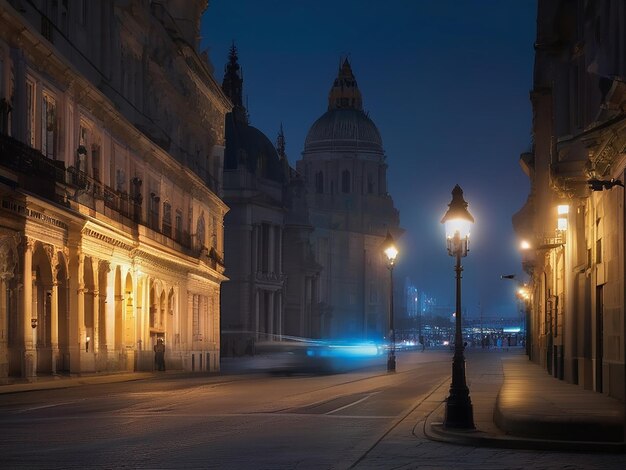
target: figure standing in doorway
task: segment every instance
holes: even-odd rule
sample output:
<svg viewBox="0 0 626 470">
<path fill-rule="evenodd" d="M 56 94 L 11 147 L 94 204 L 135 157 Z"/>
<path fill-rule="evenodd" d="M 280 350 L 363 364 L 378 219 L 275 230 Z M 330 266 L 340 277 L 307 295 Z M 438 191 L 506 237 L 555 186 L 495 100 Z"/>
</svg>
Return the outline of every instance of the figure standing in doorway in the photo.
<svg viewBox="0 0 626 470">
<path fill-rule="evenodd" d="M 163 338 L 159 338 L 156 345 L 154 346 L 155 358 L 155 366 L 158 371 L 165 371 L 165 360 L 164 362 L 165 348 Z"/>
</svg>

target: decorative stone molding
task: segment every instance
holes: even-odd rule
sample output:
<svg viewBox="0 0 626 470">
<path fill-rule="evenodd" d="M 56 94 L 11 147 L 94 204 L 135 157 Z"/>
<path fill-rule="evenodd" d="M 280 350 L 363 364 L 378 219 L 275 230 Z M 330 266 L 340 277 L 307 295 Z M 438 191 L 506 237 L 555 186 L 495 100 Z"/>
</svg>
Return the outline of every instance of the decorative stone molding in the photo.
<svg viewBox="0 0 626 470">
<path fill-rule="evenodd" d="M 0 278 L 5 281 L 13 278 L 18 260 L 18 252 L 17 248 L 20 242 L 20 232 L 0 232 Z"/>
</svg>

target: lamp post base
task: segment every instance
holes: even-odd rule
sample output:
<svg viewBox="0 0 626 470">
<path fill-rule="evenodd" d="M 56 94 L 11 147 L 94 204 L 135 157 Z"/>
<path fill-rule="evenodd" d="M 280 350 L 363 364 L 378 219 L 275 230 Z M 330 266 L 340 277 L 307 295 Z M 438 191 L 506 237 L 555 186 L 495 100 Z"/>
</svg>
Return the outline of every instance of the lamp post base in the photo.
<svg viewBox="0 0 626 470">
<path fill-rule="evenodd" d="M 387 367 L 387 372 L 395 372 L 396 370 L 396 360 L 395 353 L 394 355 L 393 353 L 388 356 Z"/>
<path fill-rule="evenodd" d="M 444 427 L 448 428 L 467 429 L 476 429 L 473 420 L 473 409 L 467 389 L 465 396 L 454 396 L 452 391 L 446 402 L 446 406 L 444 422 Z"/>
<path fill-rule="evenodd" d="M 446 403 L 446 409 L 444 423 L 444 427 L 448 428 L 471 429 L 475 428 L 473 420 L 473 409 L 469 393 L 469 389 L 466 384 L 465 373 L 465 361 L 463 353 L 463 346 L 456 346 L 452 367 L 452 381 Z M 460 345 L 459 341 L 456 345 Z"/>
</svg>

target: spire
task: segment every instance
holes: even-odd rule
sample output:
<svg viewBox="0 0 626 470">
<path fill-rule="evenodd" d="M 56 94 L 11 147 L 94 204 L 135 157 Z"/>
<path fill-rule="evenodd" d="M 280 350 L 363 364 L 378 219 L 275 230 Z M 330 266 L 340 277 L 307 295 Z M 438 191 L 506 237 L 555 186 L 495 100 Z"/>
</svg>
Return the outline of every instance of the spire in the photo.
<svg viewBox="0 0 626 470">
<path fill-rule="evenodd" d="M 238 62 L 238 58 L 237 49 L 233 40 L 229 53 L 228 61 L 225 67 L 225 71 L 222 85 L 222 89 L 234 106 L 233 113 L 236 117 L 245 120 L 247 123 L 247 113 L 245 108 L 243 105 L 243 73 Z"/>
<path fill-rule="evenodd" d="M 362 110 L 362 96 L 353 73 L 347 56 L 343 61 L 339 68 L 338 75 L 334 82 L 329 94 L 329 110 L 339 108 L 346 108 Z"/>
<path fill-rule="evenodd" d="M 287 159 L 286 154 L 286 143 L 283 128 L 282 122 L 281 122 L 279 131 L 276 142 L 276 147 L 278 155 L 281 160 L 285 160 Z"/>
</svg>

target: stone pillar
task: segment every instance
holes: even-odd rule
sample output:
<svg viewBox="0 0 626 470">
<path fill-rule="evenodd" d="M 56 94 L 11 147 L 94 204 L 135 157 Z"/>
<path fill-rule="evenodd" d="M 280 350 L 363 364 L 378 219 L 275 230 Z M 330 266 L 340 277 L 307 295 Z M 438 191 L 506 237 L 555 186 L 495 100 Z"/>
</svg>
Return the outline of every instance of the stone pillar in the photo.
<svg viewBox="0 0 626 470">
<path fill-rule="evenodd" d="M 102 268 L 106 273 L 106 288 L 104 292 L 104 317 L 103 348 L 107 351 L 107 355 L 109 362 L 112 358 L 112 354 L 115 353 L 115 331 L 116 327 L 115 322 L 115 307 L 116 303 L 115 294 L 115 269 L 111 269 L 110 263 L 105 261 Z"/>
<path fill-rule="evenodd" d="M 275 226 L 270 224 L 268 231 L 268 244 L 267 248 L 268 252 L 268 268 L 267 272 L 272 273 L 276 272 L 275 265 Z"/>
<path fill-rule="evenodd" d="M 275 328 L 274 322 L 275 314 L 275 304 L 274 299 L 275 295 L 275 291 L 269 291 L 268 301 L 268 305 L 267 320 L 268 321 L 267 328 L 268 333 L 272 334 L 271 338 L 272 340 L 276 339 L 274 335 L 277 333 L 274 328 Z"/>
<path fill-rule="evenodd" d="M 282 336 L 283 334 L 283 321 L 282 300 L 283 302 L 282 295 L 282 291 L 277 291 L 275 295 L 276 295 L 276 311 L 277 329 L 277 333 Z"/>
<path fill-rule="evenodd" d="M 0 275 L 0 383 L 4 383 L 8 377 L 9 366 L 8 355 L 8 325 L 7 294 L 8 282 L 12 275 L 3 271 Z"/>
<path fill-rule="evenodd" d="M 282 256 L 283 238 L 283 234 L 281 226 L 276 226 L 277 238 L 277 251 L 276 255 L 277 259 L 276 261 L 277 265 L 275 270 L 278 276 L 283 273 L 282 265 Z"/>
<path fill-rule="evenodd" d="M 22 370 L 22 375 L 31 381 L 36 375 L 36 367 L 37 359 L 34 338 L 36 322 L 36 317 L 33 317 L 33 286 L 32 263 L 32 258 L 34 246 L 34 240 L 27 237 L 24 241 L 23 266 L 23 284 L 21 308 L 23 343 L 24 344 Z"/>
<path fill-rule="evenodd" d="M 51 359 L 52 365 L 51 363 L 52 374 L 56 374 L 59 358 L 59 332 L 58 327 L 59 323 L 58 306 L 58 280 L 56 276 L 56 263 L 53 263 L 53 269 L 54 277 L 50 292 L 50 317 Z"/>
<path fill-rule="evenodd" d="M 257 340 L 259 339 L 259 335 L 260 313 L 260 289 L 256 288 L 254 291 L 254 310 L 253 314 L 254 324 L 250 326 L 252 326 L 252 330 L 255 331 L 255 335 Z"/>
<path fill-rule="evenodd" d="M 259 235 L 258 234 L 259 230 L 257 225 L 253 225 L 250 233 L 251 241 L 250 239 L 251 245 L 251 263 L 252 273 L 253 279 L 259 269 L 258 262 L 258 239 Z"/>
<path fill-rule="evenodd" d="M 79 249 L 75 249 L 70 256 L 69 271 L 69 335 L 70 373 L 80 373 L 82 369 L 81 358 L 84 353 L 86 340 L 84 302 L 85 287 L 84 282 L 84 255 Z"/>
<path fill-rule="evenodd" d="M 94 288 L 93 295 L 93 300 L 92 304 L 93 308 L 93 328 L 92 337 L 90 340 L 90 345 L 89 352 L 97 355 L 99 351 L 99 333 L 100 298 L 99 275 L 99 260 L 91 258 Z"/>
<path fill-rule="evenodd" d="M 19 233 L 11 233 L 9 234 L 0 236 L 0 383 L 4 383 L 8 380 L 9 368 L 8 339 L 8 295 L 9 281 L 14 277 L 18 259 L 18 253 L 17 249 L 19 240 Z"/>
</svg>

